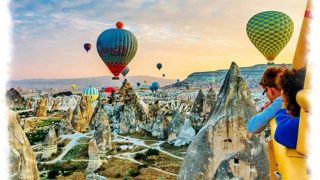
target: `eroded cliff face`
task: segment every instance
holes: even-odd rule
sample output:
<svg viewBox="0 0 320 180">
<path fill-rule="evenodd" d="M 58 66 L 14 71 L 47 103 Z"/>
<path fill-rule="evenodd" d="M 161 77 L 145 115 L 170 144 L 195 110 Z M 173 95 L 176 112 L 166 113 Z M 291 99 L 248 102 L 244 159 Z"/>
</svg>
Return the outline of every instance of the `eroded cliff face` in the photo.
<svg viewBox="0 0 320 180">
<path fill-rule="evenodd" d="M 18 116 L 15 112 L 11 111 L 9 111 L 9 134 L 10 156 L 10 164 L 11 178 L 15 180 L 21 180 L 19 179 L 28 180 L 36 180 L 40 179 L 38 170 L 36 164 L 35 156 L 32 150 L 29 142 L 25 134 L 22 129 L 18 123 Z"/>
<path fill-rule="evenodd" d="M 261 141 L 259 136 L 252 137 L 251 139 L 246 139 L 246 123 L 248 119 L 256 113 L 255 107 L 252 102 L 248 87 L 244 79 L 239 73 L 239 67 L 234 63 L 232 63 L 224 81 L 223 85 L 220 90 L 216 101 L 212 109 L 209 119 L 199 132 L 191 143 L 188 149 L 179 173 L 178 179 L 230 179 L 234 178 L 253 179 L 262 179 L 268 177 L 268 162 L 265 144 Z"/>
</svg>

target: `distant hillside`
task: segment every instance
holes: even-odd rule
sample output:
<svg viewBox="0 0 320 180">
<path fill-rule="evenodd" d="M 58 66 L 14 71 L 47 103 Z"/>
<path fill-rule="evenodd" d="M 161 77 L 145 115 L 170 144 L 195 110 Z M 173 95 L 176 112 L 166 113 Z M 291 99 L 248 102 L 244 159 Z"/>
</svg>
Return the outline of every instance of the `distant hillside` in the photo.
<svg viewBox="0 0 320 180">
<path fill-rule="evenodd" d="M 78 89 L 81 89 L 90 86 L 98 87 L 99 88 L 109 86 L 116 86 L 120 87 L 124 78 L 122 78 L 118 81 L 110 79 L 113 77 L 108 76 L 104 76 L 102 77 L 91 77 L 87 78 L 67 79 L 35 79 L 19 80 L 15 81 L 15 80 L 8 81 L 7 86 L 9 88 L 18 88 L 16 87 L 31 89 L 35 90 L 42 89 L 47 89 L 51 88 L 56 89 L 70 89 L 70 85 L 72 84 L 76 84 Z M 151 84 L 154 80 L 155 81 L 159 82 L 161 86 L 172 84 L 176 80 L 145 76 L 131 76 L 127 77 L 127 79 L 132 85 L 136 85 L 137 81 L 144 85 L 144 80 L 146 80 L 147 84 Z"/>
<path fill-rule="evenodd" d="M 228 70 L 229 69 L 225 69 L 221 70 L 212 71 L 204 72 L 196 72 L 189 75 L 183 82 L 187 82 L 192 84 L 197 83 L 205 82 L 209 82 L 211 81 L 219 83 L 219 82 L 223 82 L 225 77 Z M 259 64 L 249 67 L 240 67 L 240 72 L 244 77 L 247 80 L 260 80 L 261 77 L 263 73 L 268 66 L 267 64 Z M 274 64 L 274 66 L 280 66 L 280 64 Z M 290 63 L 286 65 L 289 67 L 291 67 Z"/>
</svg>

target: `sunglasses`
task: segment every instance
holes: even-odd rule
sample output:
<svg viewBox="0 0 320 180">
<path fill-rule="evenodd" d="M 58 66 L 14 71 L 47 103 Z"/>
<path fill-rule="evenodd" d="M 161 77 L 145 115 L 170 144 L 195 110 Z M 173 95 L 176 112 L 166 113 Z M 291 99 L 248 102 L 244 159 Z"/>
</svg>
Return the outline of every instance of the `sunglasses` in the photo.
<svg viewBox="0 0 320 180">
<path fill-rule="evenodd" d="M 268 87 L 267 89 L 266 87 L 262 94 L 264 96 L 267 91 Z"/>
</svg>

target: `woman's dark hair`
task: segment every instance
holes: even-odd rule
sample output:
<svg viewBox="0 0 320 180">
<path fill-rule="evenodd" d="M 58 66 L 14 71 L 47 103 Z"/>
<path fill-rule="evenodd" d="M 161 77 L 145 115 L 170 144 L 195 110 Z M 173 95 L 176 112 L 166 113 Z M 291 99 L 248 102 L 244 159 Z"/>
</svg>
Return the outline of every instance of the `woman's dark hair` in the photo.
<svg viewBox="0 0 320 180">
<path fill-rule="evenodd" d="M 282 73 L 287 69 L 283 67 L 279 67 L 273 66 L 275 67 L 269 67 L 269 68 L 265 70 L 259 83 L 263 88 L 270 87 L 271 87 L 275 88 L 279 90 L 281 89 L 280 84 L 280 77 L 282 74 Z"/>
<path fill-rule="evenodd" d="M 303 89 L 305 79 L 306 71 L 306 67 L 295 70 L 286 70 L 283 74 L 280 81 L 280 85 L 284 95 L 286 96 L 287 102 L 287 110 L 289 110 L 291 115 L 296 117 L 300 115 L 300 107 L 297 102 L 296 99 L 296 94 L 302 89 Z"/>
</svg>

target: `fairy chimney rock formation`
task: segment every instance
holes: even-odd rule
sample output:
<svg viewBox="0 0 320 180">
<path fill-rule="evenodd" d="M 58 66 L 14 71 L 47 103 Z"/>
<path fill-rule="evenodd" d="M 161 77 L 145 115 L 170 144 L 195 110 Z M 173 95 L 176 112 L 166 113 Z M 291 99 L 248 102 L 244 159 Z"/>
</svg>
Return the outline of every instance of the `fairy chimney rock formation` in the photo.
<svg viewBox="0 0 320 180">
<path fill-rule="evenodd" d="M 25 107 L 28 109 L 32 107 L 32 104 L 29 98 L 28 98 L 25 103 Z"/>
<path fill-rule="evenodd" d="M 21 95 L 16 89 L 12 88 L 6 92 L 6 94 L 7 104 L 8 102 L 10 106 L 16 104 L 22 104 L 23 102 L 23 97 Z"/>
<path fill-rule="evenodd" d="M 168 128 L 168 137 L 167 141 L 168 143 L 172 143 L 177 138 L 183 127 L 184 123 L 184 118 L 178 110 L 176 110 L 173 112 L 172 119 L 169 123 Z"/>
<path fill-rule="evenodd" d="M 125 96 L 127 92 L 127 89 L 132 88 L 131 85 L 127 80 L 126 78 L 123 82 L 121 87 L 120 88 L 119 93 L 123 96 Z"/>
<path fill-rule="evenodd" d="M 246 132 L 246 121 L 256 113 L 255 107 L 252 102 L 248 87 L 244 79 L 239 73 L 239 68 L 233 61 L 221 88 L 209 119 L 190 144 L 179 172 L 178 179 L 264 179 L 269 177 L 269 168 L 265 144 L 260 136 L 255 136 L 248 140 L 245 136 Z"/>
<path fill-rule="evenodd" d="M 192 126 L 190 119 L 185 119 L 183 126 L 177 138 L 174 142 L 174 146 L 180 146 L 188 144 L 192 141 L 196 134 L 196 132 Z"/>
<path fill-rule="evenodd" d="M 198 94 L 194 102 L 191 112 L 194 113 L 203 114 L 204 110 L 204 106 L 205 96 L 202 91 L 201 89 L 200 89 Z"/>
<path fill-rule="evenodd" d="M 77 105 L 74 110 L 72 114 L 73 114 L 73 116 L 71 122 L 72 125 L 74 129 L 75 130 L 79 132 L 81 132 L 81 129 L 84 119 L 82 115 L 81 109 L 80 108 L 80 104 L 77 104 Z"/>
<path fill-rule="evenodd" d="M 9 142 L 10 148 L 10 174 L 12 179 L 36 180 L 40 179 L 39 174 L 36 163 L 35 156 L 32 150 L 29 142 L 25 134 L 22 129 L 18 123 L 18 114 L 10 110 L 9 112 L 8 123 Z"/>
<path fill-rule="evenodd" d="M 54 111 L 59 110 L 58 99 L 54 100 L 53 101 L 53 105 L 52 103 L 51 111 Z"/>
<path fill-rule="evenodd" d="M 36 118 L 37 117 L 43 117 L 47 116 L 47 101 L 46 99 L 42 97 L 38 102 L 37 107 L 35 111 Z"/>
<path fill-rule="evenodd" d="M 101 151 L 112 150 L 111 135 L 111 130 L 108 117 L 103 107 L 99 102 L 96 107 L 95 111 L 92 117 L 92 119 L 90 123 L 90 129 L 95 130 L 94 137 L 96 140 L 97 145 L 99 150 Z"/>
<path fill-rule="evenodd" d="M 42 159 L 48 158 L 52 156 L 52 154 L 56 153 L 57 151 L 57 138 L 54 126 L 51 126 L 47 134 L 43 143 L 43 148 Z"/>
<path fill-rule="evenodd" d="M 210 111 L 211 111 L 216 101 L 216 94 L 215 92 L 211 87 L 208 92 L 207 97 L 206 96 L 208 106 Z"/>
<path fill-rule="evenodd" d="M 79 132 L 84 132 L 87 130 L 90 120 L 92 116 L 93 112 L 92 108 L 86 96 L 83 96 L 80 101 L 77 105 L 73 112 L 73 116 L 71 122 L 72 125 L 75 130 Z"/>
<path fill-rule="evenodd" d="M 93 138 L 92 138 L 89 143 L 88 148 L 89 162 L 87 167 L 86 170 L 87 173 L 92 173 L 96 170 L 101 166 L 102 162 L 99 155 L 99 150 L 95 139 Z"/>
</svg>

